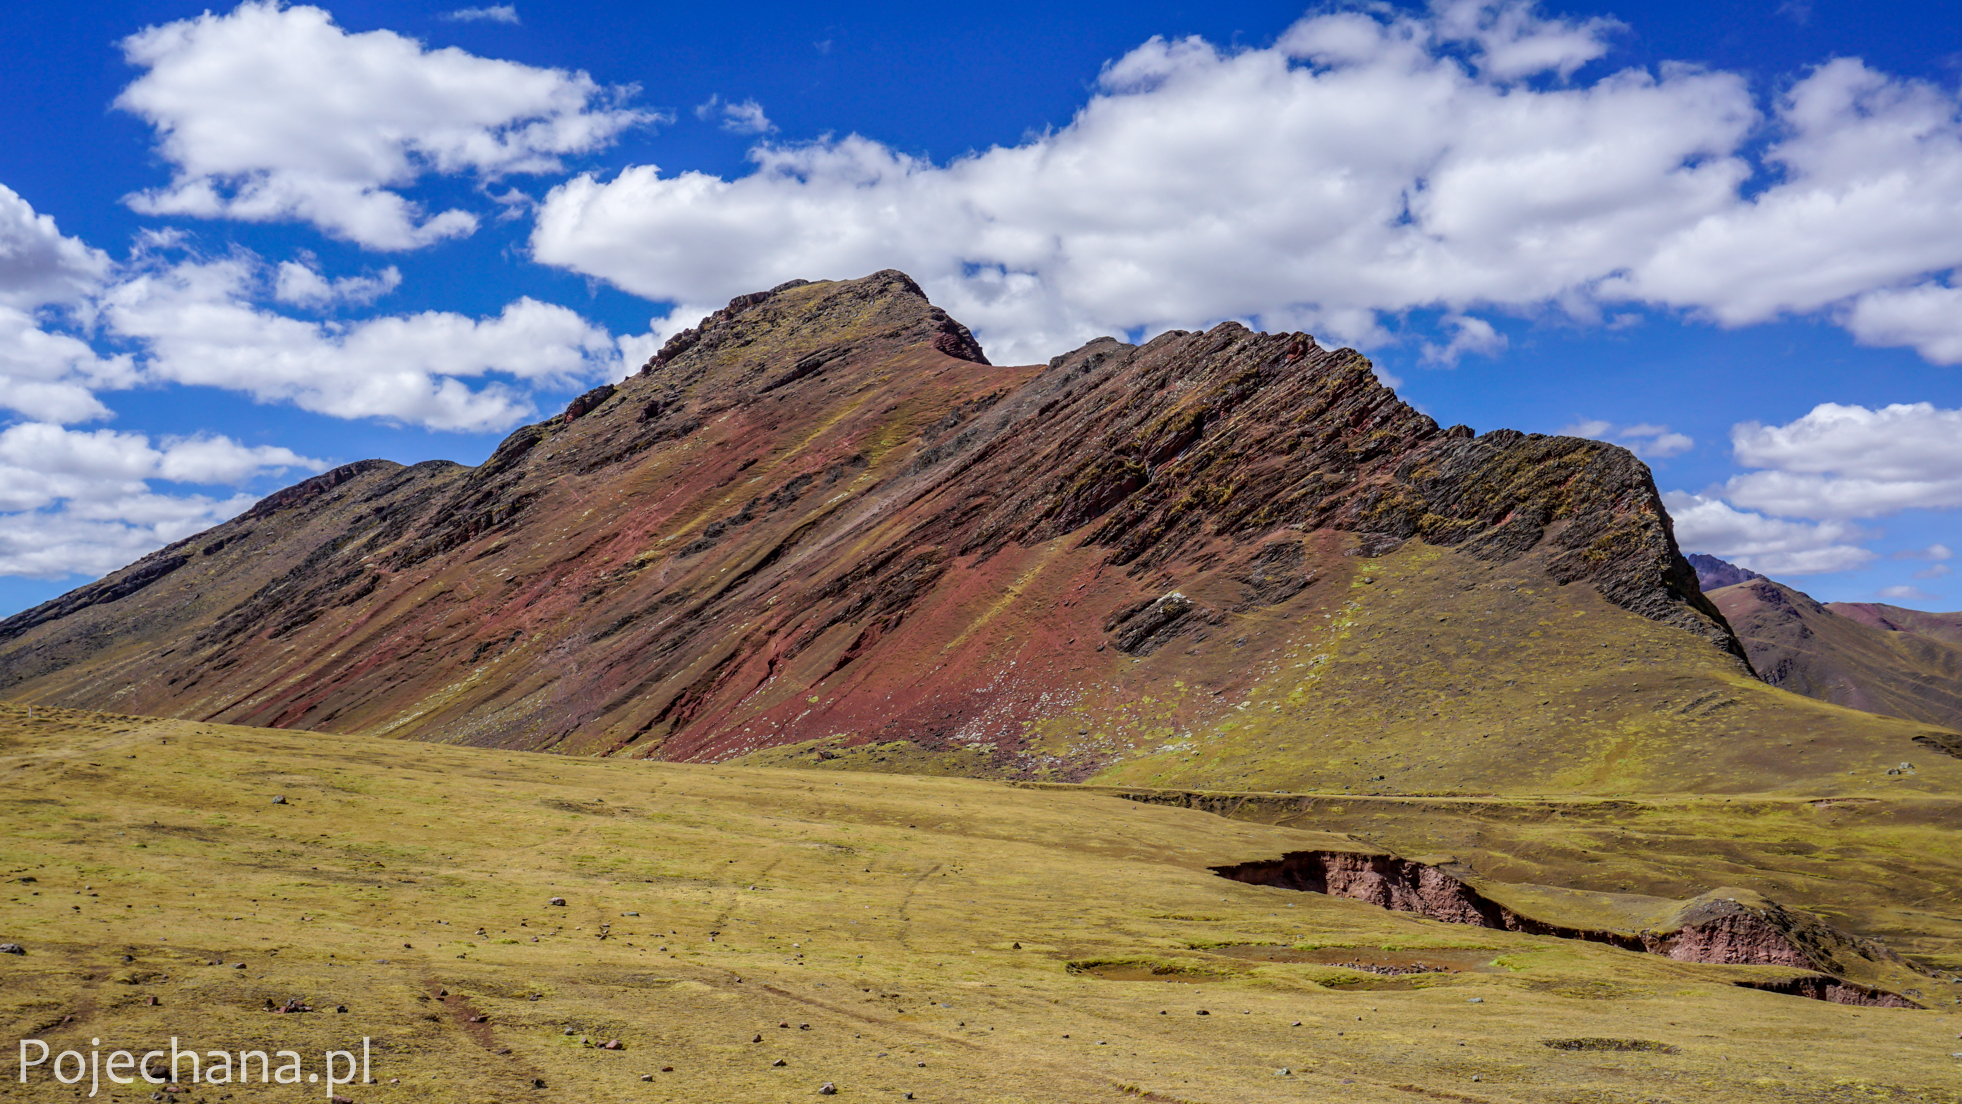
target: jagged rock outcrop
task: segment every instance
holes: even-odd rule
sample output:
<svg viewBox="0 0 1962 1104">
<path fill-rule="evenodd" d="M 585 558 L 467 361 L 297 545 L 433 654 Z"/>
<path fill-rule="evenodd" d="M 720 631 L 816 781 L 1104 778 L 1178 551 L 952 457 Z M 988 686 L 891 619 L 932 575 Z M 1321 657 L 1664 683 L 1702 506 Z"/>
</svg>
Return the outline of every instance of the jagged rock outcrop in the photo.
<svg viewBox="0 0 1962 1104">
<path fill-rule="evenodd" d="M 272 496 L 244 515 L 0 626 L 0 694 L 114 709 L 580 753 L 714 760 L 817 739 L 848 747 L 905 746 L 943 757 L 934 769 L 1081 777 L 1126 752 L 1108 735 L 1166 680 L 1197 679 L 1156 723 L 1187 730 L 1226 723 L 1239 694 L 1334 613 L 1374 561 L 1407 562 L 1421 548 L 1515 573 L 1487 584 L 1491 604 L 1570 585 L 1741 661 L 1742 651 L 1680 554 L 1647 469 L 1627 450 L 1584 439 L 1442 428 L 1379 384 L 1362 355 L 1227 322 L 1202 333 L 1170 331 L 1139 347 L 1104 338 L 1042 365 L 991 366 L 967 331 L 892 271 L 852 281 L 790 284 L 739 299 L 670 341 L 637 375 L 578 397 L 561 416 L 515 431 L 481 466 L 353 464 Z M 1231 644 L 1231 659 L 1189 659 Z"/>
</svg>

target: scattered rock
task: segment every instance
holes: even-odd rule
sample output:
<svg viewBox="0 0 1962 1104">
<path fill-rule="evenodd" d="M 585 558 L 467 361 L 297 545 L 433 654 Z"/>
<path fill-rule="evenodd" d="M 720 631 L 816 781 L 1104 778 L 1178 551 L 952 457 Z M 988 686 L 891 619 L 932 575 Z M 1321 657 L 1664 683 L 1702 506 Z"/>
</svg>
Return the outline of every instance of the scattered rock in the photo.
<svg viewBox="0 0 1962 1104">
<path fill-rule="evenodd" d="M 1195 1014 L 1199 1016 L 1209 1016 L 1210 1014 L 1208 1010 L 1202 1010 L 1197 1010 Z"/>
<path fill-rule="evenodd" d="M 1478 997 L 1468 998 L 1467 1003 L 1474 1004 L 1479 1003 L 1483 1003 L 1483 999 Z"/>
<path fill-rule="evenodd" d="M 639 1079 L 644 1082 L 650 1082 L 654 1080 L 653 1074 L 642 1074 Z"/>
<path fill-rule="evenodd" d="M 543 1078 L 533 1078 L 532 1083 L 532 1087 L 535 1089 L 543 1089 L 547 1087 L 546 1082 Z"/>
<path fill-rule="evenodd" d="M 344 1014 L 348 1012 L 348 1007 L 344 1004 L 336 1006 L 336 1013 Z"/>
<path fill-rule="evenodd" d="M 780 1058 L 771 1063 L 773 1068 L 780 1067 L 787 1067 L 787 1061 Z"/>
<path fill-rule="evenodd" d="M 278 805 L 285 805 L 289 803 L 284 795 L 275 795 L 271 800 L 271 804 Z"/>
<path fill-rule="evenodd" d="M 562 897 L 553 897 L 546 903 L 550 906 L 559 907 L 566 907 L 566 900 Z"/>
<path fill-rule="evenodd" d="M 147 1006 L 154 1007 L 159 1006 L 159 1000 L 155 995 L 151 995 L 145 998 L 145 1005 Z"/>
<path fill-rule="evenodd" d="M 661 1067 L 661 1072 L 673 1072 L 675 1067 L 670 1065 Z"/>
<path fill-rule="evenodd" d="M 614 1051 L 624 1050 L 624 1047 L 620 1040 L 612 1039 L 600 1046 L 599 1049 Z"/>
<path fill-rule="evenodd" d="M 0 953 L 16 955 L 26 955 L 24 948 L 20 944 L 10 942 L 8 943 L 0 944 Z"/>
<path fill-rule="evenodd" d="M 838 1092 L 835 1084 L 831 1082 L 824 1082 L 817 1091 L 821 1095 L 834 1095 Z"/>
<path fill-rule="evenodd" d="M 1288 1077 L 1292 1075 L 1291 1069 L 1287 1067 L 1281 1067 L 1275 1072 L 1275 1076 L 1280 1077 Z"/>
<path fill-rule="evenodd" d="M 753 1043 L 760 1043 L 764 1040 L 760 1033 L 754 1036 L 752 1040 Z"/>
</svg>

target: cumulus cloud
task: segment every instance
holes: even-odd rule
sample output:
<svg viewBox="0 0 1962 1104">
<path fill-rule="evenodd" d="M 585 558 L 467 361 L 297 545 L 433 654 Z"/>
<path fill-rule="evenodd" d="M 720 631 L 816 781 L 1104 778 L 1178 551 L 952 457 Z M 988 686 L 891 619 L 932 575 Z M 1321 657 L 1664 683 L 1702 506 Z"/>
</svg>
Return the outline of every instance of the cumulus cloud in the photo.
<svg viewBox="0 0 1962 1104">
<path fill-rule="evenodd" d="M 1877 554 L 1855 543 L 1872 535 L 1844 521 L 1812 523 L 1785 520 L 1735 508 L 1716 497 L 1673 491 L 1664 493 L 1663 500 L 1671 516 L 1679 545 L 1686 551 L 1710 553 L 1760 573 L 1781 577 L 1834 572 L 1863 567 L 1877 558 Z"/>
<path fill-rule="evenodd" d="M 1196 38 L 1150 41 L 1105 67 L 1096 93 L 1066 127 L 937 165 L 863 136 L 755 146 L 751 173 L 731 179 L 640 164 L 607 179 L 583 174 L 550 191 L 532 237 L 533 256 L 659 301 L 713 301 L 790 279 L 852 277 L 889 265 L 904 268 L 984 338 L 996 359 L 1036 360 L 1092 336 L 1244 318 L 1270 328 L 1305 326 L 1340 341 L 1382 343 L 1385 317 L 1418 308 L 1447 311 L 1455 343 L 1479 338 L 1470 310 L 1558 308 L 1591 320 L 1615 302 L 1677 307 L 1730 326 L 1823 309 L 1876 340 L 1938 347 L 1919 329 L 1878 320 L 1891 301 L 1858 297 L 1917 286 L 1962 262 L 1962 132 L 1952 94 L 1839 60 L 1804 75 L 1776 102 L 1759 103 L 1740 74 L 1683 66 L 1599 72 L 1615 23 L 1548 19 L 1527 4 L 1450 0 L 1417 17 L 1383 7 L 1305 17 L 1270 47 L 1227 52 Z"/>
<path fill-rule="evenodd" d="M 1942 543 L 1935 543 L 1924 549 L 1911 549 L 1896 551 L 1891 558 L 1898 560 L 1915 560 L 1942 561 L 1952 558 L 1953 554 L 1952 550 Z"/>
<path fill-rule="evenodd" d="M 497 379 L 474 388 L 464 381 L 495 373 L 528 386 L 565 387 L 621 371 L 619 347 L 606 331 L 566 308 L 521 297 L 494 317 L 475 319 L 455 313 L 434 311 L 341 323 L 300 320 L 261 308 L 251 301 L 262 275 L 253 258 L 184 261 L 131 276 L 104 293 L 101 316 L 112 331 L 144 345 L 146 374 L 155 379 L 241 391 L 263 402 L 290 402 L 306 410 L 343 418 L 384 418 L 441 430 L 479 431 L 505 428 L 534 411 L 524 390 Z"/>
<path fill-rule="evenodd" d="M 398 191 L 427 173 L 470 174 L 488 180 L 512 173 L 559 172 L 562 156 L 600 149 L 626 128 L 654 117 L 619 106 L 626 89 L 603 89 L 587 75 L 478 57 L 455 48 L 433 49 L 387 30 L 347 34 L 320 8 L 259 0 L 224 15 L 209 14 L 145 29 L 121 43 L 128 61 L 146 70 L 115 102 L 157 128 L 160 154 L 175 167 L 171 185 L 128 197 L 144 213 L 258 221 L 304 220 L 333 236 L 379 250 L 405 250 L 474 231 L 478 216 L 458 208 L 428 215 Z"/>
<path fill-rule="evenodd" d="M 128 355 L 100 356 L 84 339 L 63 331 L 60 321 L 86 306 L 90 295 L 97 291 L 112 269 L 107 255 L 61 233 L 51 217 L 36 212 L 24 198 L 0 184 L 0 410 L 65 424 L 105 417 L 110 412 L 93 394 L 102 389 L 130 386 L 135 380 L 135 367 Z"/>
<path fill-rule="evenodd" d="M 1861 343 L 1874 346 L 1904 346 L 1913 348 L 1926 359 L 1937 364 L 1962 364 L 1962 289 L 1930 281 L 1910 288 L 1880 290 L 1858 296 L 1843 314 L 1843 324 Z"/>
<path fill-rule="evenodd" d="M 1463 354 L 1493 355 L 1508 345 L 1507 338 L 1485 320 L 1468 315 L 1448 315 L 1442 322 L 1454 329 L 1454 336 L 1442 346 L 1431 343 L 1426 344 L 1423 355 L 1424 361 L 1448 366 L 1454 365 Z"/>
<path fill-rule="evenodd" d="M 1939 597 L 1911 585 L 1896 585 L 1881 588 L 1876 592 L 1879 597 L 1899 600 L 1920 601 L 1928 601 Z"/>
<path fill-rule="evenodd" d="M 739 102 L 723 102 L 718 95 L 712 95 L 709 100 L 696 107 L 695 114 L 702 121 L 719 121 L 722 129 L 741 134 L 762 134 L 774 132 L 777 128 L 767 117 L 761 105 L 752 98 Z"/>
<path fill-rule="evenodd" d="M 159 492 L 151 481 L 240 485 L 260 475 L 324 469 L 326 463 L 275 446 L 245 446 L 227 437 L 209 435 L 153 441 L 144 435 L 107 430 L 81 431 L 30 421 L 0 430 L 0 573 L 53 579 L 73 573 L 102 575 L 160 546 L 233 517 L 255 501 L 253 494 L 236 494 L 220 498 L 204 494 Z"/>
<path fill-rule="evenodd" d="M 505 4 L 501 5 L 463 8 L 447 12 L 444 18 L 451 21 L 466 22 L 494 22 L 517 25 L 521 22 L 515 5 Z"/>
<path fill-rule="evenodd" d="M 1645 459 L 1666 459 L 1687 451 L 1694 446 L 1694 439 L 1684 434 L 1672 431 L 1669 426 L 1644 423 L 1626 426 L 1618 426 L 1603 420 L 1586 420 L 1561 428 L 1559 434 L 1610 441 L 1622 445 Z"/>
<path fill-rule="evenodd" d="M 373 276 L 345 277 L 330 280 L 309 265 L 292 260 L 278 264 L 273 294 L 277 300 L 305 307 L 323 308 L 339 304 L 366 305 L 395 289 L 401 282 L 400 270 L 392 266 Z"/>
<path fill-rule="evenodd" d="M 0 306 L 26 310 L 54 304 L 68 305 L 82 301 L 101 284 L 111 265 L 108 255 L 60 232 L 53 217 L 36 212 L 24 198 L 4 185 L 0 185 Z"/>
<path fill-rule="evenodd" d="M 1912 508 L 1947 508 L 1962 506 L 1962 410 L 1944 410 L 1925 402 L 1870 409 L 1862 406 L 1825 403 L 1786 425 L 1766 426 L 1750 421 L 1732 429 L 1733 453 L 1740 464 L 1759 469 L 1730 479 L 1725 488 L 1731 501 L 1785 516 L 1815 518 L 1879 517 Z"/>
</svg>

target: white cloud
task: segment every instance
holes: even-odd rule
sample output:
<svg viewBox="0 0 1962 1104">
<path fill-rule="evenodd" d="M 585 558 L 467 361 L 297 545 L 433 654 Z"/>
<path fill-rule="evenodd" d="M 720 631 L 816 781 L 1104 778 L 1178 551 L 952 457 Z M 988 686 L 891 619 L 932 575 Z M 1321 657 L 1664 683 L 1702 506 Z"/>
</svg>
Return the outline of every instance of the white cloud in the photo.
<svg viewBox="0 0 1962 1104">
<path fill-rule="evenodd" d="M 513 4 L 463 8 L 448 12 L 443 18 L 451 21 L 470 22 L 488 21 L 516 25 L 521 23 L 517 10 Z"/>
<path fill-rule="evenodd" d="M 1426 343 L 1422 359 L 1431 363 L 1454 366 L 1461 355 L 1468 353 L 1491 356 L 1508 345 L 1508 339 L 1485 320 L 1467 315 L 1448 315 L 1441 321 L 1456 330 L 1450 341 L 1442 346 Z"/>
<path fill-rule="evenodd" d="M 23 197 L 0 184 L 0 306 L 28 310 L 52 304 L 73 304 L 83 301 L 99 285 L 111 266 L 107 255 L 72 237 L 61 235 L 52 216 L 37 213 Z"/>
<path fill-rule="evenodd" d="M 210 435 L 153 442 L 144 435 L 107 430 L 79 431 L 32 421 L 0 430 L 0 574 L 55 578 L 72 573 L 99 575 L 129 562 L 155 548 L 233 517 L 255 501 L 253 494 L 236 494 L 220 499 L 202 494 L 161 494 L 150 485 L 150 480 L 240 485 L 262 474 L 321 470 L 325 463 L 276 446 L 245 446 L 225 437 Z"/>
<path fill-rule="evenodd" d="M 1896 585 L 1881 588 L 1876 592 L 1879 597 L 1899 600 L 1920 601 L 1928 601 L 1939 597 L 1910 585 Z"/>
<path fill-rule="evenodd" d="M 560 171 L 560 156 L 600 149 L 624 129 L 653 117 L 616 106 L 625 90 L 604 90 L 587 75 L 477 57 L 455 48 L 425 50 L 418 42 L 385 30 L 348 35 L 320 8 L 245 2 L 230 14 L 201 16 L 143 30 L 122 42 L 128 61 L 147 70 L 116 102 L 158 128 L 160 152 L 176 169 L 170 186 L 129 197 L 133 206 L 144 213 L 262 221 L 305 220 L 331 235 L 377 249 L 399 250 L 473 232 L 477 215 L 454 209 L 430 216 L 397 191 L 427 173 L 470 174 L 489 180 L 506 174 Z"/>
<path fill-rule="evenodd" d="M 1945 545 L 1940 543 L 1935 543 L 1924 549 L 1911 549 L 1896 551 L 1891 558 L 1898 560 L 1916 560 L 1939 561 L 1950 559 L 1953 555 L 1953 551 Z"/>
<path fill-rule="evenodd" d="M 743 134 L 762 134 L 774 131 L 776 127 L 766 116 L 762 107 L 754 99 L 724 105 L 722 125 L 724 129 Z"/>
<path fill-rule="evenodd" d="M 99 390 L 132 386 L 138 377 L 135 366 L 129 355 L 101 356 L 81 338 L 45 329 L 37 319 L 23 311 L 0 305 L 0 408 L 41 420 L 63 423 L 87 421 L 109 416 L 109 411 L 94 395 Z"/>
<path fill-rule="evenodd" d="M 762 134 L 774 132 L 777 128 L 767 117 L 761 105 L 752 98 L 739 102 L 723 102 L 719 95 L 712 95 L 709 99 L 695 108 L 696 117 L 704 122 L 719 121 L 722 129 L 741 134 Z"/>
<path fill-rule="evenodd" d="M 111 268 L 107 255 L 61 233 L 51 217 L 36 212 L 20 195 L 0 184 L 0 408 L 37 419 L 67 423 L 106 417 L 109 412 L 94 395 L 95 390 L 128 386 L 135 382 L 135 367 L 128 356 L 101 357 L 85 340 L 58 329 L 58 317 L 86 310 L 90 294 L 98 290 Z"/>
<path fill-rule="evenodd" d="M 1940 364 L 1962 363 L 1962 289 L 1931 282 L 1909 288 L 1875 291 L 1858 296 L 1843 316 L 1843 324 L 1865 345 L 1911 347 L 1929 361 Z"/>
<path fill-rule="evenodd" d="M 278 264 L 273 296 L 280 301 L 306 307 L 323 308 L 340 303 L 351 305 L 366 305 L 395 289 L 401 282 L 401 272 L 392 265 L 374 276 L 346 277 L 330 280 L 314 269 L 300 262 L 286 261 Z"/>
<path fill-rule="evenodd" d="M 1684 434 L 1672 431 L 1668 425 L 1640 424 L 1619 427 L 1604 420 L 1587 420 L 1572 424 L 1558 431 L 1560 435 L 1582 437 L 1609 441 L 1624 446 L 1646 460 L 1664 459 L 1679 455 L 1694 446 L 1694 439 Z"/>
<path fill-rule="evenodd" d="M 553 189 L 542 204 L 532 242 L 534 256 L 659 301 L 710 301 L 792 279 L 851 277 L 886 266 L 905 268 L 1005 361 L 1042 358 L 1091 336 L 1247 317 L 1268 328 L 1304 326 L 1340 341 L 1383 341 L 1382 317 L 1414 309 L 1561 309 L 1590 320 L 1617 301 L 1679 307 L 1728 325 L 1823 309 L 1879 340 L 1927 340 L 1888 332 L 1856 298 L 1918 283 L 1962 263 L 1962 132 L 1953 95 L 1842 60 L 1809 72 L 1763 111 L 1740 74 L 1673 65 L 1561 81 L 1604 53 L 1614 23 L 1546 20 L 1525 5 L 1456 2 L 1417 18 L 1375 8 L 1305 17 L 1271 47 L 1226 53 L 1198 39 L 1152 40 L 1105 67 L 1096 94 L 1066 127 L 937 165 L 857 135 L 797 145 L 762 142 L 752 152 L 755 171 L 734 179 L 634 165 L 609 180 L 583 174 Z M 1437 355 L 1478 334 L 1458 324 Z"/>
<path fill-rule="evenodd" d="M 155 379 L 241 391 L 263 402 L 290 402 L 306 410 L 344 418 L 386 418 L 443 430 L 480 431 L 508 427 L 534 410 L 524 391 L 498 380 L 473 389 L 464 380 L 496 373 L 528 385 L 565 387 L 620 371 L 618 344 L 604 331 L 569 309 L 524 297 L 507 305 L 497 317 L 477 319 L 445 311 L 378 317 L 347 323 L 306 321 L 263 310 L 251 302 L 262 273 L 249 257 L 188 262 L 131 276 L 104 294 L 103 317 L 111 331 L 144 344 L 146 374 Z"/>
<path fill-rule="evenodd" d="M 1716 497 L 1669 491 L 1662 496 L 1673 522 L 1678 544 L 1686 551 L 1712 554 L 1758 572 L 1779 577 L 1834 572 L 1863 567 L 1877 558 L 1875 553 L 1854 543 L 1872 535 L 1841 520 L 1815 523 L 1789 521 L 1738 510 Z"/>
<path fill-rule="evenodd" d="M 1604 56 L 1608 49 L 1605 38 L 1624 27 L 1615 20 L 1599 17 L 1580 22 L 1542 18 L 1530 3 L 1512 2 L 1495 5 L 1474 0 L 1447 0 L 1432 3 L 1438 32 L 1444 39 L 1473 43 L 1477 51 L 1475 59 L 1481 71 L 1504 81 L 1555 70 L 1564 79 L 1583 65 Z"/>
<path fill-rule="evenodd" d="M 1762 469 L 1734 477 L 1726 484 L 1727 496 L 1738 503 L 1786 516 L 1817 518 L 1879 517 L 1910 508 L 1948 508 L 1962 506 L 1962 410 L 1944 410 L 1925 403 L 1893 404 L 1876 410 L 1856 405 L 1821 404 L 1802 417 L 1780 427 L 1745 422 L 1732 428 L 1733 453 L 1740 464 Z"/>
<path fill-rule="evenodd" d="M 1951 574 L 1953 569 L 1945 564 L 1937 563 L 1924 570 L 1913 573 L 1912 577 L 1916 579 L 1934 579 L 1943 577 Z"/>
</svg>

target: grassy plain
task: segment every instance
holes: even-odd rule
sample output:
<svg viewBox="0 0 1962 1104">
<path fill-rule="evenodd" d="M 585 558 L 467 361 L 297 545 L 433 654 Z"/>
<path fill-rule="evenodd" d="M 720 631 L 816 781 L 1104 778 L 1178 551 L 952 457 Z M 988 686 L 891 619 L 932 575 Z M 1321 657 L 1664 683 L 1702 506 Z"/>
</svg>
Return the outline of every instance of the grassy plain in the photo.
<svg viewBox="0 0 1962 1104">
<path fill-rule="evenodd" d="M 1347 901 L 1223 881 L 1206 867 L 1310 848 L 1374 849 L 1377 839 L 1320 832 L 1415 832 L 1394 816 L 1352 806 L 1278 825 L 1117 798 L 976 780 L 568 759 L 356 737 L 0 706 L 0 938 L 28 952 L 0 957 L 0 1045 L 37 1037 L 60 1049 L 165 1048 L 173 1035 L 203 1050 L 294 1049 L 316 1070 L 320 1053 L 370 1040 L 375 1083 L 338 1089 L 351 1101 L 803 1101 L 831 1082 L 839 1099 L 946 1101 L 1598 1101 L 1962 1101 L 1962 1019 L 1947 1001 L 1928 1011 L 1853 1008 L 1736 987 L 1786 970 L 1684 964 L 1595 945 L 1445 925 Z M 198 1085 L 177 1101 L 326 1099 L 325 1086 Z M 42 1075 L 20 1085 L 8 1069 L 0 1101 L 80 1099 Z M 1342 965 L 1418 959 L 1449 965 L 1449 972 L 1388 978 Z M 1922 837 L 1868 827 L 1851 838 L 1911 858 Z M 149 1099 L 153 1085 L 104 1086 L 99 1099 Z M 265 1008 L 296 997 L 317 1011 L 274 1015 Z"/>
</svg>

